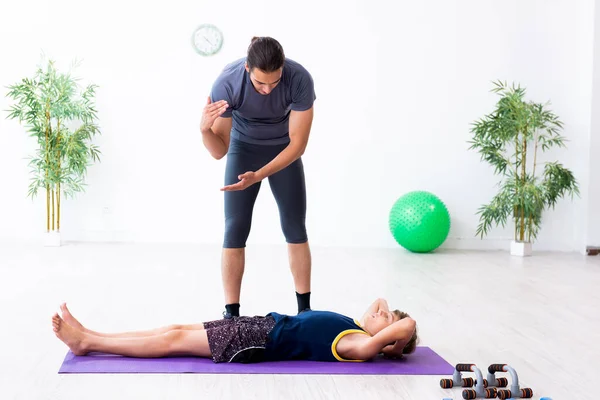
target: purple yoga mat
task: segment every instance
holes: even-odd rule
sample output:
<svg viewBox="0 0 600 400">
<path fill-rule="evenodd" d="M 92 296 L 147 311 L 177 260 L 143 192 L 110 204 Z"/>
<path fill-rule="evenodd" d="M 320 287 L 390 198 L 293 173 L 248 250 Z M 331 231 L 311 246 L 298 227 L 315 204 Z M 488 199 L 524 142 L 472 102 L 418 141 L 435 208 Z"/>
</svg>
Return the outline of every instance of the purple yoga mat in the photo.
<svg viewBox="0 0 600 400">
<path fill-rule="evenodd" d="M 149 359 L 124 357 L 97 353 L 92 355 L 84 356 L 75 356 L 72 352 L 68 352 L 58 373 L 192 373 L 215 374 L 329 374 L 360 375 L 451 375 L 455 368 L 428 347 L 417 347 L 415 352 L 401 360 L 391 360 L 379 358 L 366 362 L 330 362 L 296 361 L 267 362 L 250 364 L 222 363 L 215 363 L 209 359 L 190 357 L 156 358 Z"/>
</svg>

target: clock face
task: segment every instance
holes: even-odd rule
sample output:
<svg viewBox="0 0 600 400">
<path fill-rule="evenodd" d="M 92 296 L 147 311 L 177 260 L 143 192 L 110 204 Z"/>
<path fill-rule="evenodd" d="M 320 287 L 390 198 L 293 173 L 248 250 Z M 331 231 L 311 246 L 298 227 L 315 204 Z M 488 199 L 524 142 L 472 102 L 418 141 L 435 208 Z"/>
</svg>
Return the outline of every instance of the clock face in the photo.
<svg viewBox="0 0 600 400">
<path fill-rule="evenodd" d="M 223 42 L 223 34 L 216 26 L 209 24 L 203 24 L 195 30 L 192 36 L 192 43 L 196 51 L 203 56 L 208 56 L 216 54 L 221 49 Z"/>
</svg>

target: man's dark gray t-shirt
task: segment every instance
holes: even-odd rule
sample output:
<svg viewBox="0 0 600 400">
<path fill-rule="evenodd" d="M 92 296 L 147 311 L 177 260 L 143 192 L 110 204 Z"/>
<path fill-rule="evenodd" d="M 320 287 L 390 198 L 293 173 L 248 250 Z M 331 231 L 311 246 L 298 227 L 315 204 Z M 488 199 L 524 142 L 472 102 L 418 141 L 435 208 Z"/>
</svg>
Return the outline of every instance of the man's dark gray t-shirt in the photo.
<svg viewBox="0 0 600 400">
<path fill-rule="evenodd" d="M 288 58 L 285 59 L 281 80 L 277 86 L 267 95 L 262 95 L 255 90 L 245 67 L 246 58 L 242 58 L 227 65 L 223 70 L 213 85 L 211 93 L 211 102 L 226 100 L 230 106 L 221 117 L 232 117 L 232 126 L 231 137 L 248 143 L 261 144 L 283 144 L 289 142 L 289 119 L 291 111 L 304 111 L 311 108 L 316 97 L 312 77 L 302 65 Z"/>
</svg>

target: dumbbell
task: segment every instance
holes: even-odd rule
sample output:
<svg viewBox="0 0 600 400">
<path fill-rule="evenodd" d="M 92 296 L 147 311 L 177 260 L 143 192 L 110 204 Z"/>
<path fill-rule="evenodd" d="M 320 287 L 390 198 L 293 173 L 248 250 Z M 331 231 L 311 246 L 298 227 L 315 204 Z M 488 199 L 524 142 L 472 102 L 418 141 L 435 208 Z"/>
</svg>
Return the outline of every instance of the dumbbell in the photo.
<svg viewBox="0 0 600 400">
<path fill-rule="evenodd" d="M 440 386 L 445 389 L 448 389 L 454 387 L 471 387 L 476 384 L 476 380 L 470 377 L 463 378 L 461 371 L 462 372 L 468 372 L 472 371 L 472 367 L 478 368 L 474 364 L 460 363 L 456 364 L 452 379 L 440 379 Z"/>
<path fill-rule="evenodd" d="M 479 386 L 478 384 L 475 389 L 464 389 L 462 393 L 463 399 L 467 399 L 488 398 L 497 398 L 497 388 L 484 388 L 486 389 L 481 388 L 481 392 L 477 390 Z"/>
<path fill-rule="evenodd" d="M 492 364 L 488 367 L 487 382 L 487 386 L 499 387 L 503 388 L 508 386 L 508 379 L 504 377 L 496 378 L 495 373 L 498 372 L 503 372 L 503 368 L 504 364 Z"/>
<path fill-rule="evenodd" d="M 507 372 L 510 374 L 512 382 L 509 389 L 497 389 L 497 397 L 503 400 L 511 398 L 533 398 L 533 391 L 529 388 L 519 388 L 518 376 L 515 370 L 511 367 L 505 364 L 493 364 L 488 367 L 488 384 L 492 385 L 494 382 L 496 386 L 505 387 L 508 385 L 501 386 L 500 383 L 505 383 L 506 378 L 495 378 L 495 372 Z"/>
<path fill-rule="evenodd" d="M 471 387 L 475 384 L 475 389 L 467 389 L 463 390 L 462 395 L 464 399 L 489 398 L 496 398 L 496 388 L 485 389 L 487 382 L 483 377 L 478 367 L 475 364 L 461 363 L 455 366 L 455 370 L 452 379 L 440 379 L 440 386 L 443 388 L 451 388 L 455 386 L 460 387 Z M 474 372 L 476 376 L 476 379 L 470 378 L 462 378 L 462 372 Z"/>
<path fill-rule="evenodd" d="M 523 388 L 516 392 L 514 392 L 511 390 L 505 390 L 503 389 L 497 390 L 497 397 L 503 400 L 505 400 L 511 398 L 531 398 L 533 397 L 533 393 L 532 389 L 528 388 Z"/>
</svg>

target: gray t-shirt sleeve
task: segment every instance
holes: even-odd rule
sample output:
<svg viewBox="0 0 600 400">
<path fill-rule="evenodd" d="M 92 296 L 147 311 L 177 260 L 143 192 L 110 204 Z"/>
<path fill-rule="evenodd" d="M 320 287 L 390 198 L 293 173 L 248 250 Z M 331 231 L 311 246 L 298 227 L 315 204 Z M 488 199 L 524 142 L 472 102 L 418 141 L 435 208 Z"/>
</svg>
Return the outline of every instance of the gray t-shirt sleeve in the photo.
<svg viewBox="0 0 600 400">
<path fill-rule="evenodd" d="M 211 102 L 214 102 L 222 100 L 226 100 L 228 103 L 228 107 L 225 112 L 220 116 L 223 118 L 228 118 L 232 117 L 232 112 L 235 108 L 233 90 L 230 83 L 226 80 L 224 75 L 220 75 L 214 83 L 212 87 L 210 96 L 211 98 Z"/>
<path fill-rule="evenodd" d="M 314 83 L 311 75 L 306 70 L 302 70 L 295 78 L 292 85 L 292 99 L 291 110 L 298 111 L 304 111 L 310 109 L 313 105 L 314 101 L 316 97 L 314 89 Z"/>
</svg>

